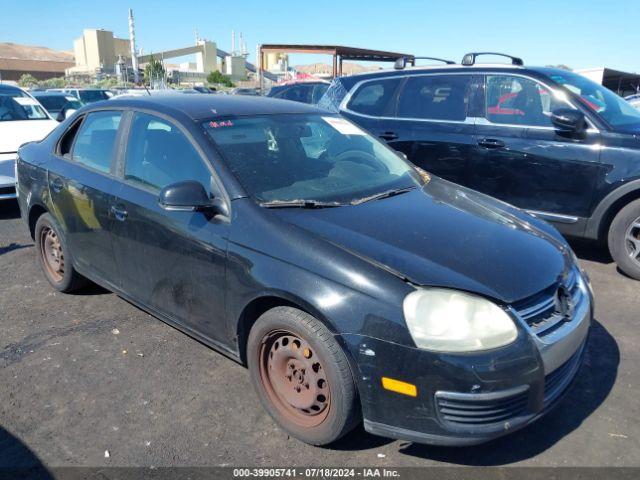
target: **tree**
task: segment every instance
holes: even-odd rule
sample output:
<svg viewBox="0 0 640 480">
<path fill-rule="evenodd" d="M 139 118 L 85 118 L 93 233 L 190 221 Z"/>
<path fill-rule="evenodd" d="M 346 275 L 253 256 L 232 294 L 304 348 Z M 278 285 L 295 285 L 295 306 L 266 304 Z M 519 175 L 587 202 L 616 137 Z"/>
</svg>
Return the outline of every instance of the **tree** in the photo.
<svg viewBox="0 0 640 480">
<path fill-rule="evenodd" d="M 61 88 L 65 87 L 66 83 L 66 81 L 64 77 L 58 77 L 54 78 L 50 78 L 42 81 L 40 84 L 43 88 Z"/>
<path fill-rule="evenodd" d="M 227 87 L 235 87 L 229 76 L 222 74 L 220 71 L 214 70 L 207 77 L 207 83 L 214 84 L 223 85 Z"/>
<path fill-rule="evenodd" d="M 146 83 L 150 85 L 154 82 L 164 82 L 165 70 L 162 62 L 157 60 L 152 57 L 148 64 L 145 66 L 144 73 L 144 78 Z"/>
<path fill-rule="evenodd" d="M 22 87 L 26 88 L 30 88 L 36 86 L 38 83 L 38 81 L 33 75 L 29 74 L 23 74 L 20 78 L 18 82 L 18 84 Z"/>
</svg>

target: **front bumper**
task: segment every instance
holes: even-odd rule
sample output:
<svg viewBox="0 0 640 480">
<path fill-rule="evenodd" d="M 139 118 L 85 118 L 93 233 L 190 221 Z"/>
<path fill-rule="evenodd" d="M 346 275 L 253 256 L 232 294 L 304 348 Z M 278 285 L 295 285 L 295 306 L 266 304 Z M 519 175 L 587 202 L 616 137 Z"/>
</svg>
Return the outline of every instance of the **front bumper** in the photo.
<svg viewBox="0 0 640 480">
<path fill-rule="evenodd" d="M 16 192 L 15 163 L 16 153 L 2 153 L 0 156 L 0 200 L 15 199 L 16 197 Z"/>
<path fill-rule="evenodd" d="M 351 354 L 362 405 L 365 430 L 374 434 L 416 442 L 450 446 L 459 446 L 479 444 L 518 430 L 543 416 L 558 403 L 576 376 L 585 354 L 588 335 L 592 319 L 592 296 L 582 281 L 580 287 L 584 294 L 570 322 L 555 331 L 553 339 L 540 338 L 523 325 L 516 341 L 507 347 L 481 353 L 447 354 L 426 351 L 360 335 L 342 335 L 341 337 Z M 417 397 L 407 396 L 384 389 L 380 379 L 384 376 L 416 385 Z"/>
</svg>

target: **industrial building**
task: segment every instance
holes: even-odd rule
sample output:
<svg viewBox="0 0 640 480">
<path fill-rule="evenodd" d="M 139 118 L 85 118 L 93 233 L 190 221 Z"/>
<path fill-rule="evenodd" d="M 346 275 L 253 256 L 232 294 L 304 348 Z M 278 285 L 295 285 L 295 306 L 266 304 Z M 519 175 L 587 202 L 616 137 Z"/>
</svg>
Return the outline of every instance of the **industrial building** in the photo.
<svg viewBox="0 0 640 480">
<path fill-rule="evenodd" d="M 602 85 L 623 97 L 640 92 L 640 74 L 625 72 L 604 67 L 598 67 L 600 68 L 580 69 L 576 70 L 575 72 L 586 77 L 595 82 Z"/>
<path fill-rule="evenodd" d="M 66 69 L 74 66 L 74 57 L 71 52 L 57 51 L 49 48 L 37 46 L 20 45 L 13 43 L 0 43 L 0 80 L 5 81 L 18 81 L 22 75 L 29 74 L 39 80 L 43 80 L 51 78 L 64 76 Z"/>
</svg>

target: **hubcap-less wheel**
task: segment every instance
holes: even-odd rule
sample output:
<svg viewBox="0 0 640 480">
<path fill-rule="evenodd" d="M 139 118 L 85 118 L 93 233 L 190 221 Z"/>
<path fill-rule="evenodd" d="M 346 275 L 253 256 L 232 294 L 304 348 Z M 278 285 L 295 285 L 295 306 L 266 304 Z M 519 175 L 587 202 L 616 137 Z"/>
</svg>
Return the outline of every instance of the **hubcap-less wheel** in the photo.
<svg viewBox="0 0 640 480">
<path fill-rule="evenodd" d="M 42 228 L 40 236 L 40 250 L 44 265 L 51 278 L 56 282 L 62 282 L 64 275 L 64 257 L 59 237 L 53 229 L 47 226 L 47 227 Z"/>
<path fill-rule="evenodd" d="M 319 425 L 327 418 L 330 407 L 330 393 L 329 384 L 320 358 L 307 341 L 292 332 L 284 331 L 274 331 L 265 335 L 261 343 L 259 358 L 260 362 L 260 380 L 271 402 L 285 418 L 302 427 L 314 427 Z"/>
<path fill-rule="evenodd" d="M 640 265 L 640 217 L 633 222 L 631 224 L 627 230 L 625 238 L 626 244 L 627 253 L 632 260 L 636 263 Z"/>
</svg>

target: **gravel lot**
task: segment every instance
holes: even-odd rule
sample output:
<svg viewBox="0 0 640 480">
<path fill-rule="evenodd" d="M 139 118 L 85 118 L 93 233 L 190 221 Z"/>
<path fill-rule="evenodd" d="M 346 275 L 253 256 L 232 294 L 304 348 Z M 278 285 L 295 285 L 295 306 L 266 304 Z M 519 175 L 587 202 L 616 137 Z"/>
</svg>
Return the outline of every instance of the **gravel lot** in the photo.
<svg viewBox="0 0 640 480">
<path fill-rule="evenodd" d="M 35 262 L 33 243 L 21 222 L 15 202 L 5 202 L 0 207 L 0 466 L 29 466 L 41 462 L 48 466 L 78 465 L 91 466 L 233 465 L 416 466 L 452 464 L 456 465 L 617 466 L 640 466 L 640 315 L 640 284 L 621 275 L 606 253 L 594 245 L 575 243 L 574 248 L 593 280 L 596 294 L 596 320 L 585 365 L 579 374 L 579 380 L 561 405 L 543 420 L 515 434 L 482 446 L 458 449 L 423 446 L 371 436 L 359 429 L 331 449 L 313 448 L 285 435 L 259 405 L 244 368 L 127 303 L 116 295 L 96 287 L 75 295 L 58 294 L 49 287 Z"/>
</svg>

